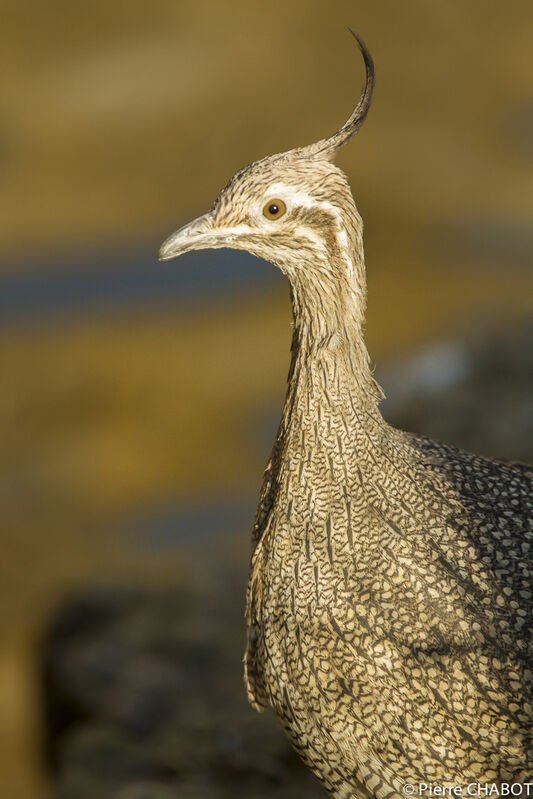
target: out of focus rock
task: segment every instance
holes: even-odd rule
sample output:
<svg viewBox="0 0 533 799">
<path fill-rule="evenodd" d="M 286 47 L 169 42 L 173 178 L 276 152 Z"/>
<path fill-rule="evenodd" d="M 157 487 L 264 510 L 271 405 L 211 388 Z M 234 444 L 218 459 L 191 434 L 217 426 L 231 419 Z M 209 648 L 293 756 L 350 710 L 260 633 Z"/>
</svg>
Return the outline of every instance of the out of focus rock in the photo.
<svg viewBox="0 0 533 799">
<path fill-rule="evenodd" d="M 53 619 L 45 647 L 44 681 L 47 711 L 47 752 L 56 786 L 49 799 L 227 799 L 239 796 L 261 799 L 275 795 L 281 799 L 324 797 L 324 791 L 292 752 L 283 733 L 267 713 L 261 717 L 248 706 L 243 685 L 241 657 L 243 629 L 241 608 L 231 590 L 213 595 L 206 605 L 207 586 L 197 585 L 188 591 L 144 590 L 115 587 L 90 589 L 66 600 Z"/>
<path fill-rule="evenodd" d="M 423 434 L 466 450 L 487 456 L 530 462 L 533 457 L 533 325 L 525 322 L 503 330 L 489 332 L 482 330 L 467 343 L 464 338 L 437 343 L 390 364 L 378 371 L 377 377 L 388 397 L 382 405 L 382 412 L 389 422 L 402 429 Z"/>
</svg>

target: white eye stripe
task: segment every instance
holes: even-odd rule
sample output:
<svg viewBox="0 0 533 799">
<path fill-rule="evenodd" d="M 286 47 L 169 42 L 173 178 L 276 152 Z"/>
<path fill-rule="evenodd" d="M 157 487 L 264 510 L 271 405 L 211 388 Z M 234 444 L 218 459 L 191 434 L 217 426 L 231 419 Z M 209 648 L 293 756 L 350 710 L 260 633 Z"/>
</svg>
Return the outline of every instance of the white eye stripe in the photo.
<svg viewBox="0 0 533 799">
<path fill-rule="evenodd" d="M 245 224 L 241 224 L 235 226 L 220 228 L 217 231 L 217 233 L 230 236 L 237 236 L 253 232 L 252 226 Z"/>
<path fill-rule="evenodd" d="M 296 235 L 312 240 L 322 252 L 327 253 L 327 248 L 323 240 L 319 235 L 315 233 L 306 226 L 298 226 L 295 231 Z"/>
<path fill-rule="evenodd" d="M 347 234 L 343 227 L 340 211 L 331 203 L 327 201 L 318 201 L 306 193 L 292 188 L 282 183 L 278 183 L 270 187 L 264 196 L 259 211 L 260 220 L 265 221 L 263 210 L 265 202 L 276 199 L 284 201 L 286 208 L 286 216 L 290 215 L 291 206 L 296 205 L 306 207 L 321 208 L 334 216 L 336 230 L 335 234 L 341 256 L 345 264 L 347 276 L 351 279 L 355 273 L 356 269 Z M 299 224 L 293 232 L 297 236 L 312 241 L 318 251 L 322 254 L 327 254 L 327 248 L 322 237 L 307 226 Z M 219 231 L 229 237 L 236 237 L 257 232 L 255 225 L 241 224 L 225 228 Z"/>
<path fill-rule="evenodd" d="M 290 200 L 290 205 L 299 205 L 305 207 L 319 208 L 327 211 L 334 216 L 339 226 L 342 226 L 342 219 L 338 208 L 333 204 L 328 201 L 319 201 L 307 193 L 293 188 L 282 183 L 276 183 L 270 187 L 265 196 L 275 196 L 276 192 L 284 199 L 287 205 L 287 200 Z"/>
<path fill-rule="evenodd" d="M 352 278 L 355 270 L 353 258 L 351 254 L 347 235 L 345 231 L 341 214 L 339 209 L 333 204 L 328 201 L 320 201 L 305 192 L 293 188 L 282 183 L 277 183 L 269 188 L 268 194 L 272 196 L 277 192 L 284 200 L 287 206 L 288 213 L 292 205 L 299 205 L 308 208 L 318 208 L 324 210 L 333 215 L 336 225 L 336 238 L 346 266 L 348 276 Z M 308 238 L 312 238 L 324 250 L 323 242 L 307 228 L 305 228 L 305 234 Z"/>
<path fill-rule="evenodd" d="M 348 249 L 348 239 L 345 230 L 340 230 L 337 235 L 337 237 L 341 246 L 341 249 Z"/>
</svg>

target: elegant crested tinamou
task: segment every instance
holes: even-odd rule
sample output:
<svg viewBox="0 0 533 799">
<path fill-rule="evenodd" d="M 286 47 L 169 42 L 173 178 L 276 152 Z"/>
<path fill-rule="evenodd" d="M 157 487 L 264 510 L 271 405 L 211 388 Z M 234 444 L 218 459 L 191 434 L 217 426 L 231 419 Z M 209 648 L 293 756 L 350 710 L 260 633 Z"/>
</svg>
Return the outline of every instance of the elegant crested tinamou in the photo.
<svg viewBox="0 0 533 799">
<path fill-rule="evenodd" d="M 374 81 L 373 58 L 356 35 L 366 64 L 366 85 L 350 119 L 328 139 L 254 162 L 233 175 L 208 212 L 171 235 L 159 251 L 162 260 L 203 248 L 233 248 L 247 251 L 276 265 L 289 279 L 294 319 L 292 354 L 284 411 L 265 475 L 253 531 L 253 550 L 247 600 L 248 643 L 245 658 L 245 679 L 250 701 L 258 710 L 270 705 L 298 752 L 335 798 L 401 796 L 406 784 L 526 783 L 533 778 L 532 728 L 533 722 L 531 636 L 532 597 L 531 540 L 531 471 L 526 466 L 481 458 L 390 427 L 377 409 L 382 393 L 372 376 L 362 332 L 365 307 L 365 276 L 361 220 L 344 173 L 332 163 L 336 152 L 354 136 L 369 110 Z"/>
</svg>

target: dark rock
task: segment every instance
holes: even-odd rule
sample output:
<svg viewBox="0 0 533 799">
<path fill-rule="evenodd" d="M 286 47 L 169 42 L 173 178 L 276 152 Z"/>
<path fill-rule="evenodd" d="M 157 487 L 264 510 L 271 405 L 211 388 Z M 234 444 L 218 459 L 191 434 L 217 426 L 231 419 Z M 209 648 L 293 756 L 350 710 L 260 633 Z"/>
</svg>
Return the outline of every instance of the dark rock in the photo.
<svg viewBox="0 0 533 799">
<path fill-rule="evenodd" d="M 267 713 L 261 717 L 248 706 L 242 681 L 242 609 L 231 591 L 217 591 L 206 601 L 207 586 L 197 586 L 189 592 L 164 590 L 142 590 L 117 587 L 91 589 L 67 600 L 52 622 L 46 642 L 44 681 L 47 709 L 47 754 L 57 787 L 50 799 L 180 799 L 228 799 L 238 796 L 262 799 L 275 795 L 281 799 L 324 796 L 324 791 L 292 752 L 284 735 Z"/>
<path fill-rule="evenodd" d="M 480 331 L 469 340 L 453 340 L 438 343 L 398 360 L 379 370 L 377 376 L 388 398 L 381 406 L 386 419 L 399 428 L 422 434 L 469 451 L 491 457 L 532 462 L 533 455 L 533 324 L 524 322 L 505 330 Z"/>
</svg>

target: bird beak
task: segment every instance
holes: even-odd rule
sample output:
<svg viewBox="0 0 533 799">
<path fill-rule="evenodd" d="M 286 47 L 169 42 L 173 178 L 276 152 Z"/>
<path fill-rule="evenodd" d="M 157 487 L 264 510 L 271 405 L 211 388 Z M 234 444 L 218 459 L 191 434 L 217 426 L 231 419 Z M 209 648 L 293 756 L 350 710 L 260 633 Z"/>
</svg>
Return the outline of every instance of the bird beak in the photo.
<svg viewBox="0 0 533 799">
<path fill-rule="evenodd" d="M 211 211 L 187 224 L 171 235 L 161 246 L 159 252 L 159 261 L 168 260 L 192 250 L 196 250 L 210 248 L 215 248 L 223 246 L 222 237 L 213 226 L 213 217 Z"/>
</svg>

